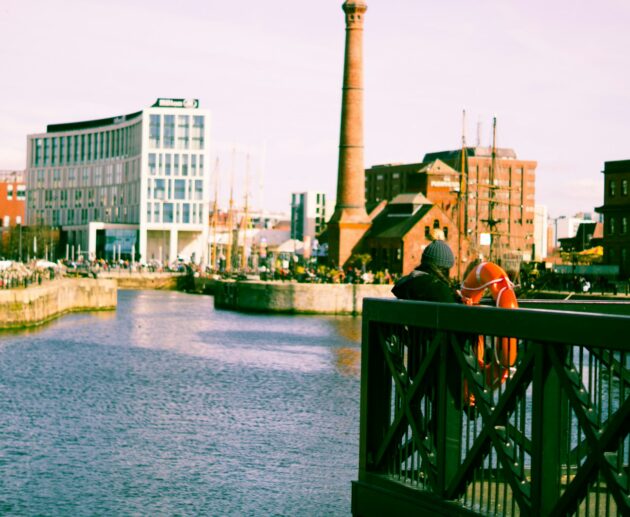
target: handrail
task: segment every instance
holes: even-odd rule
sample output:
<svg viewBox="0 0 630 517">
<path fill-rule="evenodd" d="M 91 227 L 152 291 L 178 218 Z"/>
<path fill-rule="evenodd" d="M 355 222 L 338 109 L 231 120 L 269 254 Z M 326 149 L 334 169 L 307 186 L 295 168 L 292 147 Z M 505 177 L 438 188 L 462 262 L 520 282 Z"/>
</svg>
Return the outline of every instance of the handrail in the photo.
<svg viewBox="0 0 630 517">
<path fill-rule="evenodd" d="M 353 483 L 353 514 L 358 515 L 419 511 L 448 514 L 545 515 L 581 513 L 609 515 L 630 513 L 630 316 L 529 309 L 512 310 L 436 303 L 375 299 L 365 299 L 363 311 L 359 480 Z M 497 376 L 498 366 L 491 363 L 493 354 L 485 354 L 485 364 L 475 349 L 481 344 L 492 349 L 500 337 L 515 338 L 519 351 L 516 366 L 503 376 Z"/>
</svg>

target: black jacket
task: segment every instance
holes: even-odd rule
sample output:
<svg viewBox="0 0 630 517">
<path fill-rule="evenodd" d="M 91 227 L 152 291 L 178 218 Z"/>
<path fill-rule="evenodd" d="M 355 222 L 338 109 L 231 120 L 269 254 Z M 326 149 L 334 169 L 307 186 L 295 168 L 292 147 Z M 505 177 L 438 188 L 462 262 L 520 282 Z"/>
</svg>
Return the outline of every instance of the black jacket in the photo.
<svg viewBox="0 0 630 517">
<path fill-rule="evenodd" d="M 409 274 L 401 278 L 394 286 L 392 291 L 395 296 L 400 299 L 454 303 L 458 302 L 456 295 L 452 287 L 444 281 L 436 276 L 428 272 L 416 269 Z"/>
</svg>

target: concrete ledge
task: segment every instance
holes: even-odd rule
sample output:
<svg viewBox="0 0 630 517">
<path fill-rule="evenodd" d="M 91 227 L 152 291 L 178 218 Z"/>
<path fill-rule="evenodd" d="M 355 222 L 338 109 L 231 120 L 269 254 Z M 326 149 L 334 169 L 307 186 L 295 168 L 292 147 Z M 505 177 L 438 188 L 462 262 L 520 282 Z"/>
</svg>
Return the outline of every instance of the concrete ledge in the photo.
<svg viewBox="0 0 630 517">
<path fill-rule="evenodd" d="M 215 308 L 255 312 L 295 313 L 306 314 L 347 314 L 354 315 L 361 314 L 363 299 L 367 297 L 386 298 L 393 298 L 391 291 L 393 285 L 359 284 L 317 284 L 268 281 L 235 281 L 226 280 L 217 282 L 214 293 Z"/>
<path fill-rule="evenodd" d="M 115 309 L 117 304 L 117 289 L 115 280 L 105 279 L 99 279 L 77 278 L 78 279 L 60 279 L 24 289 L 0 290 L 0 329 L 22 328 L 39 325 L 68 312 L 111 310 Z"/>
</svg>

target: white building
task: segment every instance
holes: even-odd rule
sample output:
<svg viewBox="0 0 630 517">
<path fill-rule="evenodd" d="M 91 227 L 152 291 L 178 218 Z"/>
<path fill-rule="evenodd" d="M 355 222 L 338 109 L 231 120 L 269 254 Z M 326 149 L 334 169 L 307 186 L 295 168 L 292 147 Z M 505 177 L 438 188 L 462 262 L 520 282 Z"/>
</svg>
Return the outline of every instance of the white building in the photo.
<svg viewBox="0 0 630 517">
<path fill-rule="evenodd" d="M 312 242 L 317 234 L 318 234 L 325 228 L 326 222 L 332 214 L 331 203 L 327 201 L 326 194 L 322 192 L 309 191 L 305 192 L 292 194 L 291 213 L 291 238 L 303 241 L 306 239 Z"/>
<path fill-rule="evenodd" d="M 542 205 L 536 205 L 534 212 L 534 255 L 533 260 L 540 261 L 547 257 L 548 243 L 548 214 L 547 207 Z"/>
<path fill-rule="evenodd" d="M 207 263 L 209 189 L 209 111 L 198 108 L 198 100 L 158 99 L 153 106 L 128 115 L 82 122 L 48 125 L 46 133 L 29 135 L 27 153 L 27 225 L 41 224 L 61 227 L 62 240 L 75 251 L 91 258 L 111 258 L 116 254 L 129 259 L 134 251 L 136 260 L 173 262 L 179 257 Z"/>
</svg>

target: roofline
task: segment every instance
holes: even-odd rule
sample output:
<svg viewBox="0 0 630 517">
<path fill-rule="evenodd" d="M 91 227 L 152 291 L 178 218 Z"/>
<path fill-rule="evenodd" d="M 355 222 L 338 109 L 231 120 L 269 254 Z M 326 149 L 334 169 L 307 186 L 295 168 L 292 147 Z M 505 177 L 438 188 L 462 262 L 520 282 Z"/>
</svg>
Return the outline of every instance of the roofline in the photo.
<svg viewBox="0 0 630 517">
<path fill-rule="evenodd" d="M 143 112 L 142 110 L 130 114 L 101 119 L 67 123 L 55 124 L 51 124 L 47 125 L 47 133 L 65 132 L 69 131 L 95 128 L 116 125 L 140 117 Z"/>
</svg>

